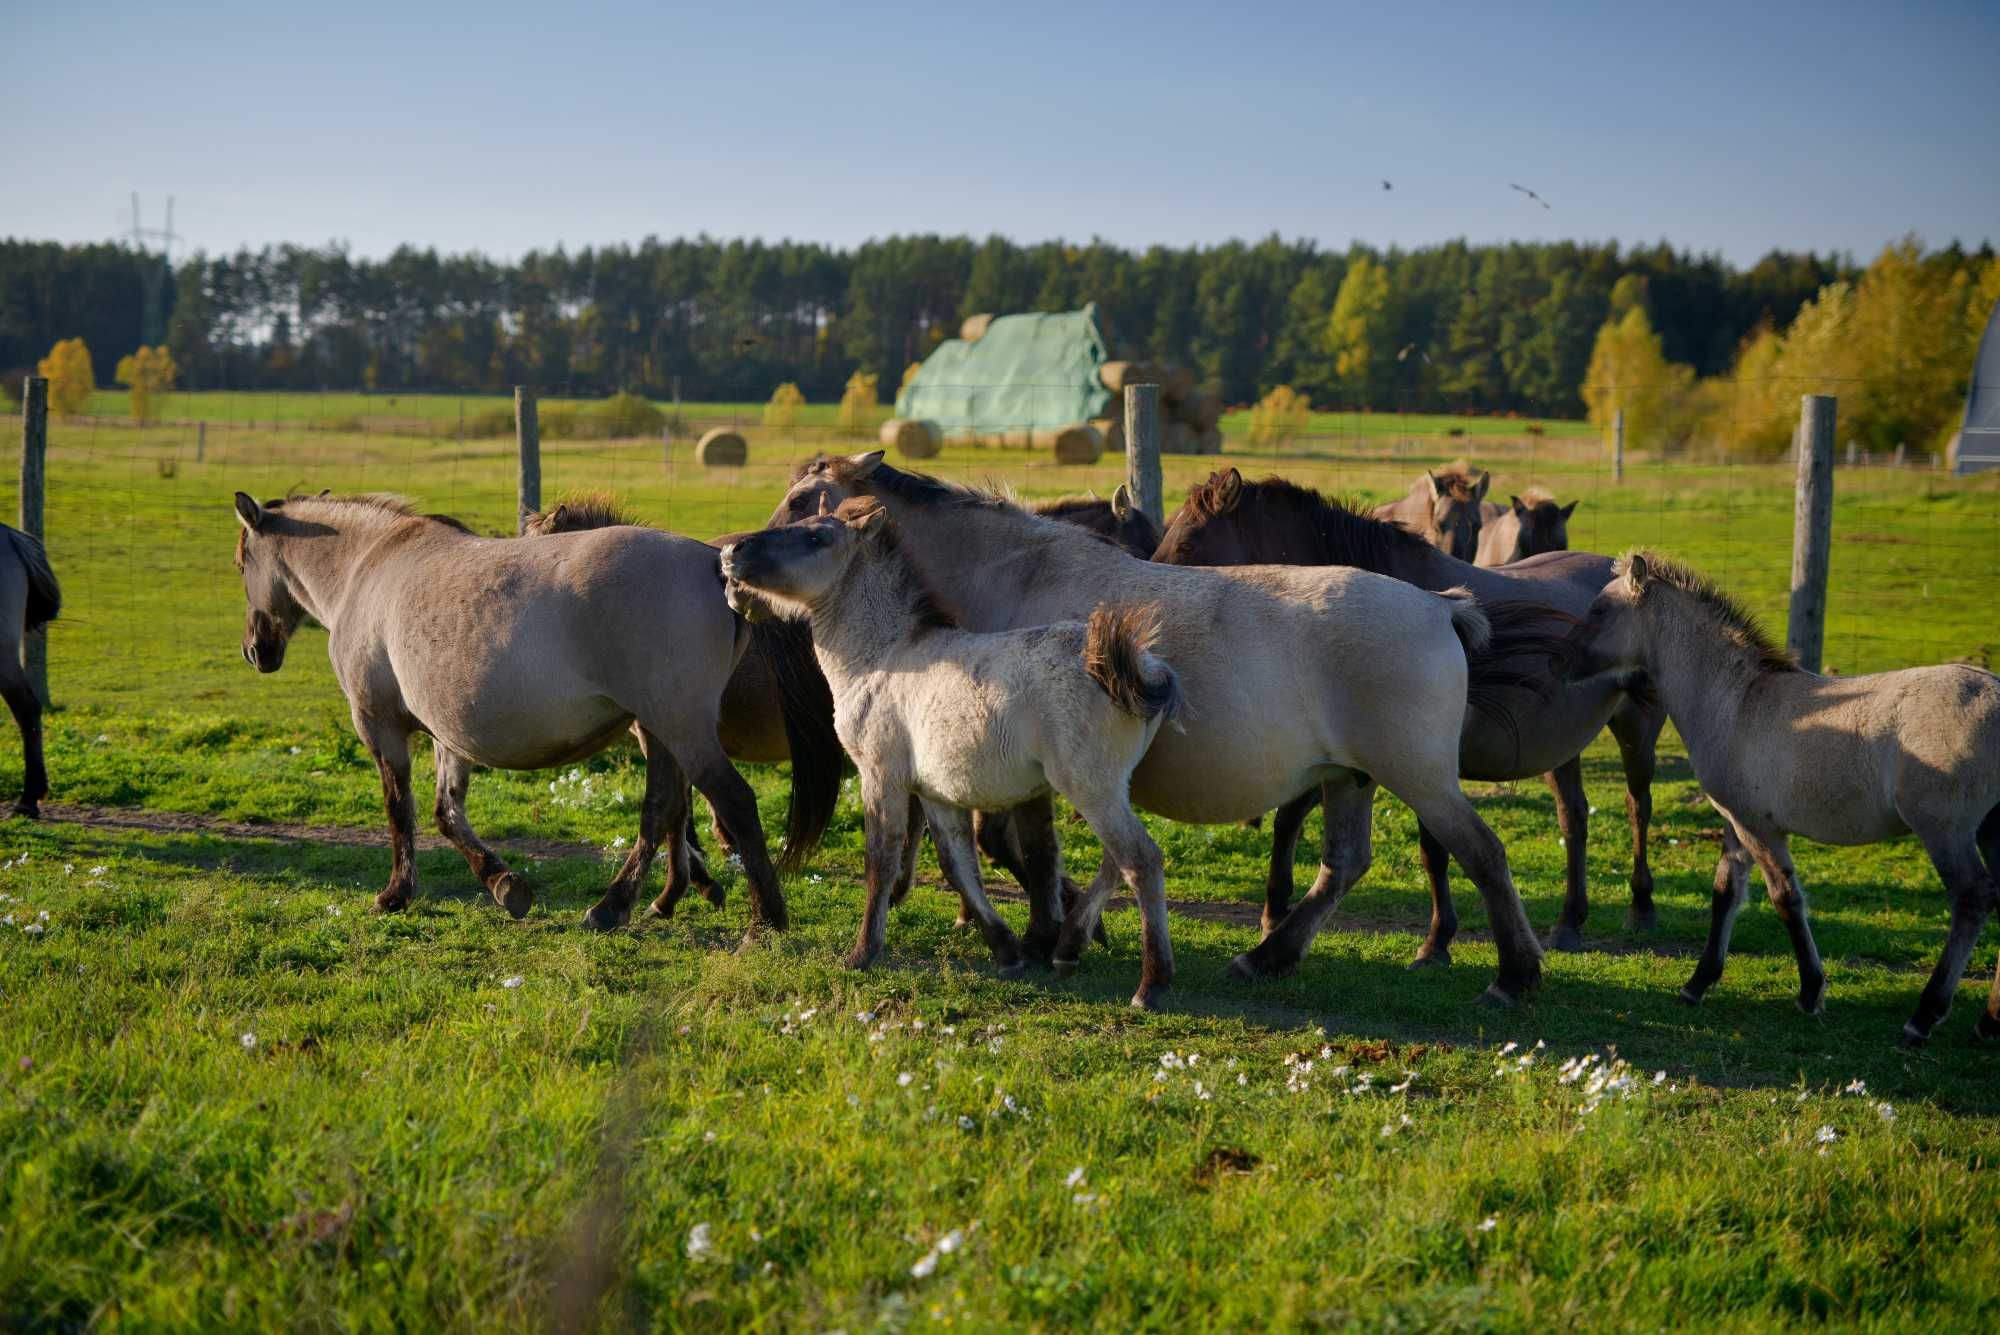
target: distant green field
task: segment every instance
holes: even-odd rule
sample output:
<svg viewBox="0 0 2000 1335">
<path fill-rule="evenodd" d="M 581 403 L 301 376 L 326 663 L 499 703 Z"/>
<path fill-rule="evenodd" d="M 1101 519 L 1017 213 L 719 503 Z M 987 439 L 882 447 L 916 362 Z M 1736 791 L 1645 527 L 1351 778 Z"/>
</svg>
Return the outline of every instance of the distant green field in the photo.
<svg viewBox="0 0 2000 1335">
<path fill-rule="evenodd" d="M 510 395 L 270 391 L 177 392 L 166 398 L 160 416 L 177 421 L 206 421 L 219 424 L 355 424 L 373 429 L 420 422 L 442 427 L 485 412 L 512 409 Z M 1391 413 L 1314 412 L 1305 434 L 1340 438 L 1386 436 L 1441 436 L 1456 428 L 1469 437 L 1515 437 L 1533 428 L 1555 439 L 1593 438 L 1598 430 L 1584 422 L 1548 419 Z M 680 407 L 685 418 L 705 423 L 725 421 L 755 424 L 762 421 L 764 402 L 687 402 Z M 105 390 L 95 393 L 88 412 L 97 418 L 119 419 L 129 415 L 129 399 L 125 392 Z M 801 428 L 832 428 L 838 401 L 809 402 L 797 411 Z M 1223 417 L 1222 428 L 1232 435 L 1248 431 L 1248 410 L 1238 410 Z M 553 398 L 544 401 L 551 407 L 587 405 L 591 401 Z M 653 400 L 662 411 L 671 412 L 674 405 L 664 400 Z M 890 416 L 890 406 L 882 405 L 877 420 Z"/>
<path fill-rule="evenodd" d="M 0 828 L 0 1030 L 0 1327 L 865 1329 L 1399 1327 L 1466 1329 L 1824 1326 L 1979 1330 L 2000 1321 L 2000 1054 L 1967 1041 L 2000 938 L 1989 926 L 1950 1021 L 1920 1055 L 1892 1046 L 1947 929 L 1941 894 L 1918 847 L 1797 848 L 1832 986 L 1824 1018 L 1799 1015 L 1787 937 L 1759 896 L 1743 911 L 1727 977 L 1698 1011 L 1673 1000 L 1704 934 L 1718 830 L 1670 732 L 1656 795 L 1657 934 L 1622 930 L 1629 853 L 1615 753 L 1602 742 L 1586 755 L 1594 906 L 1583 954 L 1552 956 L 1541 996 L 1510 1013 L 1472 1005 L 1496 964 L 1475 894 L 1460 886 L 1468 939 L 1450 972 L 1405 974 L 1429 911 L 1408 810 L 1379 803 L 1373 868 L 1293 978 L 1251 988 L 1224 978 L 1262 888 L 1265 833 L 1149 822 L 1166 854 L 1179 975 L 1164 1014 L 1130 1013 L 1139 935 L 1127 912 L 1074 980 L 996 981 L 925 855 L 920 888 L 891 919 L 888 962 L 865 976 L 837 965 L 860 919 L 860 813 L 845 800 L 826 847 L 788 886 L 796 930 L 738 954 L 744 898 L 608 937 L 578 931 L 643 785 L 623 748 L 587 763 L 594 801 L 552 772 L 478 775 L 470 817 L 523 866 L 522 839 L 568 841 L 528 867 L 541 901 L 524 922 L 507 921 L 450 851 L 422 854 L 425 898 L 394 919 L 366 912 L 388 869 L 382 849 L 252 832 L 11 823 Z M 243 664 L 231 491 L 394 489 L 495 533 L 514 520 L 513 442 L 269 426 L 285 396 L 207 430 L 86 420 L 52 427 L 48 540 L 68 601 L 51 637 L 53 801 L 377 832 L 381 797 L 313 628 L 268 678 Z M 1838 474 L 1828 659 L 1844 672 L 2000 652 L 2000 479 L 1847 469 Z M 1614 486 L 1593 443 L 1514 436 L 1475 445 L 1500 495 L 1537 481 L 1580 501 L 1573 545 L 1601 551 L 1648 543 L 1696 562 L 1781 624 L 1791 543 L 1786 469 L 1635 458 Z M 544 488 L 614 487 L 650 520 L 701 536 L 761 525 L 797 457 L 866 444 L 815 426 L 751 434 L 750 467 L 701 470 L 685 441 L 549 442 Z M 1220 465 L 1380 499 L 1468 445 L 1430 427 L 1165 464 L 1171 500 Z M 1541 784 L 1475 786 L 1538 926 L 1558 911 L 1564 852 Z M 1027 451 L 948 449 L 935 471 L 1040 496 L 1116 486 L 1122 462 L 1062 469 Z M 783 825 L 783 771 L 753 767 L 767 829 Z M 1095 865 L 1087 828 L 1065 824 L 1068 864 Z M 0 794 L 18 782 L 18 751 L 0 740 Z"/>
</svg>

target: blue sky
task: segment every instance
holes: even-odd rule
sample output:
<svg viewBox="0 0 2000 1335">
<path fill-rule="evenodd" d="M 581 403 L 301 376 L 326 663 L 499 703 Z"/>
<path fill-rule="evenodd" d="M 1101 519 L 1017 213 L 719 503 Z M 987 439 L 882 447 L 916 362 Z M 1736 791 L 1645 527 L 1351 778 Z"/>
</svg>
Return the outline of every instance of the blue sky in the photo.
<svg viewBox="0 0 2000 1335">
<path fill-rule="evenodd" d="M 125 4 L 8 6 L 0 79 L 13 114 L 0 146 L 0 235 L 90 241 L 120 232 L 137 188 L 152 226 L 170 193 L 185 247 L 341 240 L 372 256 L 405 241 L 513 258 L 528 249 L 698 233 L 835 242 L 913 231 L 1181 244 L 1266 235 L 1415 246 L 1448 238 L 1661 240 L 1747 264 L 1772 247 L 1849 250 L 1865 261 L 1887 240 L 1913 230 L 1933 244 L 2000 236 L 2000 3 L 1651 5 L 948 4 L 442 5 Z M 1552 203 L 1546 211 L 1507 187 L 1527 184 Z"/>
</svg>

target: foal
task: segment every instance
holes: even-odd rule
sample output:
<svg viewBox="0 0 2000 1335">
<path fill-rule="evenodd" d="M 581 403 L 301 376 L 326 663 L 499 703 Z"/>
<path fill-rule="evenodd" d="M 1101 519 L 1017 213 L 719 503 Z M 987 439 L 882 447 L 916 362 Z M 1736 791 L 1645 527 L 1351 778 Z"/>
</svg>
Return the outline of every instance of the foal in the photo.
<svg viewBox="0 0 2000 1335">
<path fill-rule="evenodd" d="M 1004 977 L 1024 969 L 1019 943 L 984 895 L 970 812 L 1011 808 L 1054 789 L 1068 798 L 1098 836 L 1106 853 L 1091 890 L 1066 916 L 1053 954 L 1058 968 L 1073 967 L 1117 874 L 1130 886 L 1142 909 L 1144 962 L 1134 1005 L 1152 1007 L 1172 977 L 1161 853 L 1133 812 L 1128 793 L 1132 772 L 1180 701 L 1179 678 L 1150 648 L 1155 633 L 1149 611 L 1096 609 L 1088 620 L 980 634 L 960 629 L 926 587 L 901 546 L 900 533 L 879 501 L 859 497 L 828 513 L 742 538 L 724 549 L 722 564 L 732 604 L 746 611 L 762 598 L 788 616 L 811 618 L 815 653 L 833 690 L 836 730 L 860 771 L 866 820 L 867 911 L 849 966 L 867 967 L 883 948 L 886 914 L 910 829 L 909 798 L 921 798 L 944 872 L 975 917 Z"/>
<path fill-rule="evenodd" d="M 1906 1047 L 1923 1043 L 1946 1015 L 1986 918 L 2000 895 L 2000 678 L 1969 666 L 1947 665 L 1833 679 L 1803 671 L 1765 638 L 1753 619 L 1718 589 L 1683 566 L 1643 553 L 1632 555 L 1592 605 L 1579 636 L 1578 672 L 1646 671 L 1679 730 L 1702 788 L 1761 872 L 1771 900 L 1790 935 L 1800 971 L 1799 1007 L 1812 1014 L 1823 1007 L 1825 978 L 1787 842 L 1793 832 L 1822 843 L 1858 846 L 1913 832 L 1921 840 L 1952 899 L 1952 925 L 1943 953 L 1902 1036 Z M 1720 977 L 1748 873 L 1740 859 L 1728 857 L 1718 874 L 1708 944 L 1681 998 L 1695 1004 Z M 1976 1033 L 2000 1040 L 2000 969 Z"/>
<path fill-rule="evenodd" d="M 1434 472 L 1428 470 L 1403 498 L 1375 507 L 1373 517 L 1398 523 L 1430 545 L 1461 561 L 1473 563 L 1479 552 L 1483 519 L 1482 503 L 1490 486 L 1491 472 L 1476 471 L 1465 460 L 1455 461 Z"/>
<path fill-rule="evenodd" d="M 1480 504 L 1482 518 L 1475 564 L 1492 568 L 1545 553 L 1570 550 L 1566 523 L 1579 504 L 1578 500 L 1560 506 L 1547 491 L 1537 486 L 1528 488 L 1521 496 L 1509 496 L 1507 508 L 1487 501 Z"/>
</svg>

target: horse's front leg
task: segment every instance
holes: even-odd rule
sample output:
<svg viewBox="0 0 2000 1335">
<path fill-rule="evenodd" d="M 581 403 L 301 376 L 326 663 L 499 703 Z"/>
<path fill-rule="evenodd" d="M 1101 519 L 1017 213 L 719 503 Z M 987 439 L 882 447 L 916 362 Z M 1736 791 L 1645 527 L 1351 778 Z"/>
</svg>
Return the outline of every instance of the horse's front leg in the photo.
<svg viewBox="0 0 2000 1335">
<path fill-rule="evenodd" d="M 1002 978 L 1016 978 L 1026 969 L 1015 934 L 999 916 L 983 890 L 970 812 L 929 802 L 919 804 L 919 809 L 927 816 L 941 869 L 949 883 L 960 893 L 963 910 L 970 913 L 991 950 L 996 970 Z M 913 823 L 908 829 L 905 843 L 915 845 L 919 831 Z"/>
<path fill-rule="evenodd" d="M 1060 847 L 1055 830 L 1052 794 L 1044 794 L 1014 808 L 1011 813 L 1023 860 L 1021 883 L 1028 899 L 1029 922 L 1021 943 L 1025 953 L 1044 964 L 1051 959 L 1064 917 L 1063 901 L 1064 877 Z"/>
<path fill-rule="evenodd" d="M 1825 973 L 1809 924 L 1806 897 L 1789 853 L 1788 838 L 1784 833 L 1751 830 L 1738 822 L 1738 834 L 1765 881 L 1768 897 L 1790 936 L 1798 966 L 1800 987 L 1796 1000 L 1800 1009 L 1807 1014 L 1819 1014 L 1824 1008 Z"/>
<path fill-rule="evenodd" d="M 404 726 L 363 717 L 357 710 L 353 721 L 365 745 L 376 761 L 384 795 L 392 850 L 392 867 L 389 883 L 374 901 L 378 912 L 397 912 L 408 907 L 417 889 L 414 804 L 410 778 L 409 732 Z"/>
<path fill-rule="evenodd" d="M 1566 889 L 1563 911 L 1547 940 L 1548 948 L 1565 951 L 1580 951 L 1583 947 L 1581 929 L 1588 915 L 1587 853 L 1588 801 L 1582 782 L 1580 757 L 1575 757 L 1546 773 L 1545 778 L 1554 795 L 1557 817 L 1566 852 Z"/>
<path fill-rule="evenodd" d="M 1690 1005 L 1698 1005 L 1723 973 L 1735 919 L 1745 901 L 1751 859 L 1738 834 L 1734 819 L 1711 799 L 1711 804 L 1723 818 L 1722 848 L 1713 879 L 1710 930 L 1704 950 L 1689 981 L 1677 992 L 1678 999 Z"/>
<path fill-rule="evenodd" d="M 891 892 L 891 907 L 899 907 L 904 903 L 914 884 L 919 851 L 922 841 L 921 834 L 925 817 L 922 799 L 912 793 L 909 803 L 907 821 L 908 834 L 897 877 Z M 961 906 L 955 926 L 963 926 L 976 922 L 976 917 L 970 904 L 961 893 Z"/>
<path fill-rule="evenodd" d="M 638 742 L 646 762 L 646 786 L 640 812 L 639 830 L 633 846 L 603 897 L 584 915 L 584 925 L 599 930 L 612 930 L 627 923 L 663 836 L 669 841 L 672 869 L 663 899 L 670 894 L 677 898 L 676 881 L 682 894 L 687 880 L 685 841 L 676 837 L 684 834 L 688 815 L 688 787 L 684 776 L 663 741 L 641 729 Z"/>
<path fill-rule="evenodd" d="M 1429 886 L 1432 904 L 1432 916 L 1427 934 L 1409 968 L 1449 967 L 1452 963 L 1449 947 L 1456 934 L 1458 922 L 1450 887 L 1450 854 L 1429 827 L 1419 820 L 1418 831 L 1420 862 Z"/>
<path fill-rule="evenodd" d="M 1355 777 L 1328 780 L 1322 787 L 1324 806 L 1320 871 L 1312 888 L 1278 925 L 1251 950 L 1235 957 L 1230 972 L 1246 980 L 1282 976 L 1294 971 L 1328 915 L 1372 864 L 1372 805 L 1378 785 L 1372 780 Z"/>
<path fill-rule="evenodd" d="M 863 772 L 866 908 L 854 949 L 845 962 L 849 968 L 869 968 L 879 957 L 885 945 L 887 912 L 896 878 L 901 865 L 904 842 L 913 832 L 908 829 L 909 793 L 905 788 L 885 784 Z"/>
<path fill-rule="evenodd" d="M 752 931 L 762 926 L 781 931 L 788 925 L 788 911 L 769 856 L 753 790 L 731 764 L 711 725 L 699 731 L 689 730 L 674 755 L 698 792 L 706 798 L 740 858 L 751 901 Z"/>
<path fill-rule="evenodd" d="M 436 777 L 434 820 L 439 833 L 460 852 L 473 872 L 497 903 L 517 919 L 526 915 L 533 903 L 532 891 L 524 879 L 510 869 L 506 862 L 476 835 L 464 810 L 472 763 L 448 747 L 433 740 Z"/>
<path fill-rule="evenodd" d="M 1280 807 L 1273 818 L 1272 843 L 1268 868 L 1265 902 L 1261 917 L 1261 930 L 1267 937 L 1289 911 L 1294 887 L 1294 865 L 1297 845 L 1306 817 L 1322 800 L 1321 788 L 1315 787 Z"/>
<path fill-rule="evenodd" d="M 1627 786 L 1626 803 L 1632 837 L 1633 859 L 1630 880 L 1631 898 L 1626 924 L 1630 931 L 1649 931 L 1657 927 L 1658 917 L 1654 902 L 1654 884 L 1649 862 L 1649 832 L 1653 806 L 1651 788 L 1656 772 L 1658 740 L 1667 719 L 1664 710 L 1656 703 L 1647 704 L 1628 698 L 1610 718 L 1609 727 L 1618 745 Z"/>
</svg>

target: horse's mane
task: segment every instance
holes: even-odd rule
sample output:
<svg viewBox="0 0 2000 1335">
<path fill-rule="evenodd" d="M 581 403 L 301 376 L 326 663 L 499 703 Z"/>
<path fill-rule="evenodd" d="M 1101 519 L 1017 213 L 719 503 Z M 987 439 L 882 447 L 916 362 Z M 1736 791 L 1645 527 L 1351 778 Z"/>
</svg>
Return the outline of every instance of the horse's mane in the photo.
<svg viewBox="0 0 2000 1335">
<path fill-rule="evenodd" d="M 1030 512 L 1086 531 L 1108 543 L 1121 547 L 1142 559 L 1150 559 L 1160 540 L 1160 530 L 1145 513 L 1134 508 L 1121 520 L 1110 501 L 1093 495 L 1070 495 L 1051 499 L 1028 502 L 1026 507 Z"/>
<path fill-rule="evenodd" d="M 884 461 L 879 461 L 865 473 L 854 459 L 848 456 L 819 454 L 794 469 L 788 485 L 794 485 L 810 476 L 824 476 L 844 485 L 858 485 L 914 505 L 1005 508 L 1024 514 L 1030 513 L 1008 498 L 995 492 L 945 480 L 926 474 L 898 469 Z"/>
<path fill-rule="evenodd" d="M 570 491 L 558 496 L 554 504 L 544 511 L 532 512 L 524 518 L 525 533 L 539 535 L 624 526 L 640 526 L 643 522 L 628 509 L 615 493 L 608 491 Z"/>
<path fill-rule="evenodd" d="M 1527 487 L 1519 493 L 1519 498 L 1525 507 L 1531 510 L 1537 509 L 1545 505 L 1552 506 L 1557 504 L 1556 497 L 1539 483 Z"/>
<path fill-rule="evenodd" d="M 1252 536 L 1279 535 L 1307 546 L 1303 563 L 1348 565 L 1381 573 L 1400 556 L 1435 556 L 1437 551 L 1415 534 L 1393 522 L 1374 518 L 1362 502 L 1329 496 L 1278 476 L 1240 484 L 1234 504 L 1225 504 L 1227 489 L 1220 474 L 1190 490 L 1189 505 L 1210 520 L 1230 514 Z"/>
<path fill-rule="evenodd" d="M 1753 656 L 1759 673 L 1793 672 L 1801 670 L 1792 654 L 1774 642 L 1756 617 L 1710 579 L 1682 563 L 1650 551 L 1635 553 L 1644 557 L 1647 567 L 1647 587 L 1657 580 L 1689 596 L 1709 610 L 1722 627 L 1726 639 Z M 1618 562 L 1614 571 L 1620 576 L 1628 575 L 1632 559 L 1629 555 Z M 1644 586 L 1639 595 L 1644 599 Z"/>
<path fill-rule="evenodd" d="M 398 516 L 436 522 L 465 533 L 472 532 L 466 525 L 454 517 L 442 514 L 421 512 L 407 498 L 391 493 L 359 493 L 338 495 L 327 492 L 308 494 L 295 491 L 282 498 L 266 502 L 264 508 L 268 510 L 282 510 L 286 505 L 304 502 L 362 507 Z"/>
<path fill-rule="evenodd" d="M 1068 522 L 1075 522 L 1079 517 L 1086 516 L 1094 518 L 1100 515 L 1111 517 L 1110 502 L 1093 495 L 1070 495 L 1049 499 L 1029 501 L 1025 507 L 1034 513 Z"/>
<path fill-rule="evenodd" d="M 1484 471 L 1476 468 L 1466 459 L 1461 457 L 1430 471 L 1430 476 L 1443 485 L 1453 498 L 1459 500 L 1476 500 L 1475 489 Z"/>
</svg>

